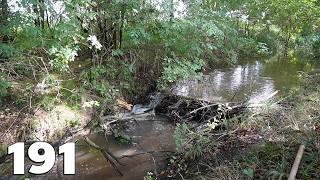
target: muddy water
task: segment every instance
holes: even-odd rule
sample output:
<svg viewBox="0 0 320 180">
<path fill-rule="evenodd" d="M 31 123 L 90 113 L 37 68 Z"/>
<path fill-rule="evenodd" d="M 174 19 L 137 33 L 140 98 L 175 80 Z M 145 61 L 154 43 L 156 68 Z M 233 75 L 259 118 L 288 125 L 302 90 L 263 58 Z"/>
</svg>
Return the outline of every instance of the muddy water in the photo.
<svg viewBox="0 0 320 180">
<path fill-rule="evenodd" d="M 273 59 L 266 61 L 243 61 L 238 65 L 229 68 L 215 69 L 204 75 L 199 79 L 187 80 L 178 84 L 172 89 L 173 93 L 184 96 L 196 97 L 210 101 L 226 102 L 235 101 L 248 101 L 251 103 L 259 103 L 264 101 L 272 93 L 277 90 L 281 92 L 296 85 L 299 77 L 299 71 L 305 71 L 313 69 L 313 65 L 306 63 L 299 63 L 296 59 L 290 60 L 282 60 Z"/>
<path fill-rule="evenodd" d="M 174 151 L 175 149 L 174 141 L 172 136 L 175 126 L 160 117 L 156 119 L 138 122 L 137 123 L 133 122 L 130 126 L 124 133 L 129 136 L 132 137 L 133 143 L 129 144 L 124 144 L 113 138 L 108 136 L 107 141 L 104 136 L 100 134 L 92 134 L 89 138 L 98 145 L 109 149 L 115 157 L 119 158 L 122 165 L 117 164 L 117 168 L 123 173 L 123 176 L 119 175 L 115 169 L 111 165 L 103 156 L 103 155 L 93 150 L 86 146 L 77 146 L 76 151 L 76 176 L 64 176 L 62 170 L 62 159 L 59 159 L 57 165 L 46 177 L 52 179 L 106 179 L 110 180 L 131 179 L 141 179 L 145 176 L 147 172 L 159 172 L 160 168 L 165 166 L 165 160 L 169 155 L 167 151 Z M 130 157 L 123 157 L 125 156 L 132 156 Z"/>
</svg>

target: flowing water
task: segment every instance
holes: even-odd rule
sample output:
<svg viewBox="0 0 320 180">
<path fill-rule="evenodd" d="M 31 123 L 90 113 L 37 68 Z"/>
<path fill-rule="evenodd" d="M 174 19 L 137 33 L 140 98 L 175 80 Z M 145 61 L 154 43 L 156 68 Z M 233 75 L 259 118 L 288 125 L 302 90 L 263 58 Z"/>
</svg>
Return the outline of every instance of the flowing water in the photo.
<svg viewBox="0 0 320 180">
<path fill-rule="evenodd" d="M 169 156 L 165 152 L 175 150 L 174 140 L 173 138 L 174 126 L 165 119 L 158 116 L 151 118 L 147 118 L 142 121 L 132 122 L 125 131 L 124 133 L 132 138 L 133 144 L 124 144 L 111 137 L 105 139 L 104 135 L 98 134 L 92 134 L 90 137 L 91 140 L 102 147 L 108 148 L 120 161 L 124 165 L 117 165 L 118 169 L 124 174 L 120 176 L 106 159 L 99 153 L 85 146 L 76 146 L 76 176 L 64 176 L 62 169 L 63 165 L 61 157 L 59 157 L 55 166 L 45 177 L 40 177 L 39 179 L 111 179 L 141 179 L 150 171 L 159 173 L 159 169 L 165 166 L 165 159 Z M 258 103 L 262 101 L 276 90 L 283 91 L 288 88 L 295 86 L 299 77 L 299 71 L 304 71 L 312 69 L 312 65 L 305 63 L 300 63 L 294 61 L 273 61 L 269 62 L 259 61 L 244 61 L 233 67 L 223 68 L 217 68 L 197 79 L 187 80 L 180 83 L 173 87 L 172 92 L 180 95 L 193 97 L 213 101 L 225 102 L 234 101 L 248 101 L 252 103 Z"/>
</svg>

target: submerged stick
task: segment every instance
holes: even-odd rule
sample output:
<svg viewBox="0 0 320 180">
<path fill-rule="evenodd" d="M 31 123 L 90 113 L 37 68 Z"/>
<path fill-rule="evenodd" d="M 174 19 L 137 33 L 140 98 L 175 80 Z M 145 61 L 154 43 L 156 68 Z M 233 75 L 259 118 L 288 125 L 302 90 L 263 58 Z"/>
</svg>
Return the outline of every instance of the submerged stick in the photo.
<svg viewBox="0 0 320 180">
<path fill-rule="evenodd" d="M 296 176 L 298 169 L 300 163 L 304 152 L 305 147 L 304 145 L 300 145 L 299 149 L 297 154 L 293 165 L 289 176 L 288 179 L 289 180 L 295 180 L 296 178 Z"/>
<path fill-rule="evenodd" d="M 123 176 L 123 173 L 119 170 L 121 169 L 118 169 L 115 163 L 116 162 L 121 165 L 124 165 L 122 164 L 121 164 L 119 160 L 110 152 L 106 149 L 102 148 L 96 144 L 87 137 L 84 138 L 86 139 L 84 139 L 87 144 L 96 149 L 100 151 L 105 158 L 105 159 L 109 161 L 112 166 L 120 176 Z"/>
</svg>

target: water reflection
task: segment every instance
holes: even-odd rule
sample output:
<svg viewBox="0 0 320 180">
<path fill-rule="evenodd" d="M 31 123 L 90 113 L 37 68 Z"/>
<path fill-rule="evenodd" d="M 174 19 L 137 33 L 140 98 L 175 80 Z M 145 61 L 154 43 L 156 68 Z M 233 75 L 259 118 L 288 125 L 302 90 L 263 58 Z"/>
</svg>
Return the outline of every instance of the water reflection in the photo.
<svg viewBox="0 0 320 180">
<path fill-rule="evenodd" d="M 276 90 L 283 90 L 293 86 L 297 83 L 298 77 L 298 72 L 301 71 L 312 68 L 311 64 L 305 63 L 300 63 L 282 60 L 278 61 L 267 62 L 259 61 L 248 61 L 232 68 L 216 69 L 212 72 L 203 76 L 203 78 L 199 80 L 188 80 L 180 83 L 173 87 L 173 93 L 184 96 L 188 96 L 203 99 L 209 101 L 227 102 L 232 101 L 245 101 L 247 100 L 251 103 L 258 103 L 263 101 Z"/>
</svg>

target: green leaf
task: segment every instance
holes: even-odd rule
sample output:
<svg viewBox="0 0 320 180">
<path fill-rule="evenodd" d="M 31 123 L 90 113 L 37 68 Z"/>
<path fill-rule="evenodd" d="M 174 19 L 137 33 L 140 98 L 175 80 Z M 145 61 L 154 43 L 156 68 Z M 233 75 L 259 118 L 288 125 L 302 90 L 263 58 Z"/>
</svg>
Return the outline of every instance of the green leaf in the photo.
<svg viewBox="0 0 320 180">
<path fill-rule="evenodd" d="M 243 170 L 243 173 L 251 178 L 253 178 L 254 174 L 254 170 L 251 168 L 247 168 Z"/>
</svg>

